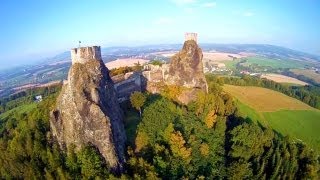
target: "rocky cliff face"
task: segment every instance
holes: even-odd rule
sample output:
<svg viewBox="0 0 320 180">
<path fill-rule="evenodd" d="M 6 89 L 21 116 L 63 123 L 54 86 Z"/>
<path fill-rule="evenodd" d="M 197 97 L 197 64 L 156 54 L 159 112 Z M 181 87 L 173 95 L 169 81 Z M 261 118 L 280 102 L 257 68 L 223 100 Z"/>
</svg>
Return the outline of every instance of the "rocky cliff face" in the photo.
<svg viewBox="0 0 320 180">
<path fill-rule="evenodd" d="M 203 68 L 202 60 L 203 56 L 201 48 L 199 48 L 196 41 L 192 40 L 188 40 L 184 42 L 182 50 L 172 57 L 170 64 L 169 75 L 166 81 L 169 84 L 187 87 L 192 88 L 201 89 L 207 91 L 207 83 L 204 75 Z"/>
<path fill-rule="evenodd" d="M 124 161 L 125 142 L 126 138 L 123 123 L 122 112 L 118 103 L 116 93 L 114 89 L 112 80 L 109 76 L 108 70 L 100 59 L 93 59 L 84 63 L 74 63 L 71 67 L 68 76 L 68 82 L 64 84 L 61 92 L 57 100 L 56 109 L 52 114 L 50 119 L 51 131 L 54 137 L 63 149 L 69 148 L 72 143 L 76 148 L 77 151 L 86 144 L 91 144 L 97 147 L 102 155 L 103 155 L 107 163 L 113 170 L 117 171 L 122 169 L 122 165 Z"/>
</svg>

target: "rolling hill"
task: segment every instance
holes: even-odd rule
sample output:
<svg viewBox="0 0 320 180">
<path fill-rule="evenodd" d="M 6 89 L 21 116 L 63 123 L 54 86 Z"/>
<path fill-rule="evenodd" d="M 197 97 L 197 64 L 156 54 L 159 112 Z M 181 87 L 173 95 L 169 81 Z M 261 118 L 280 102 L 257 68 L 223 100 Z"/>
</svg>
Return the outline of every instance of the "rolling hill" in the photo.
<svg viewBox="0 0 320 180">
<path fill-rule="evenodd" d="M 248 64 L 258 64 L 263 70 L 265 67 L 284 68 L 303 68 L 307 64 L 312 64 L 316 67 L 320 66 L 320 57 L 297 51 L 277 46 L 258 44 L 199 44 L 205 53 L 212 53 L 219 52 L 223 54 L 224 53 L 227 59 L 229 54 L 250 53 L 256 56 L 246 58 Z M 71 65 L 69 52 L 64 52 L 50 58 L 47 58 L 32 64 L 5 70 L 6 69 L 0 70 L 0 97 L 8 95 L 12 93 L 12 89 L 15 88 L 30 84 L 43 83 L 47 83 L 51 81 L 62 80 L 66 78 L 68 69 Z M 158 52 L 170 51 L 170 52 L 179 50 L 183 44 L 161 44 L 159 45 L 151 45 L 131 47 L 112 47 L 102 48 L 102 58 L 105 63 L 119 59 L 131 58 L 151 60 L 157 59 L 160 60 L 168 61 L 170 58 L 155 54 Z M 226 64 L 227 67 L 234 66 L 237 61 L 228 61 Z"/>
<path fill-rule="evenodd" d="M 224 91 L 229 93 L 235 97 L 237 105 L 241 114 L 253 121 L 263 125 L 263 126 L 270 127 L 284 136 L 288 135 L 296 141 L 302 141 L 313 147 L 316 151 L 320 152 L 320 131 L 318 131 L 316 127 L 320 127 L 320 111 L 309 106 L 300 101 L 275 91 L 258 87 L 248 87 L 228 85 L 223 86 Z"/>
</svg>

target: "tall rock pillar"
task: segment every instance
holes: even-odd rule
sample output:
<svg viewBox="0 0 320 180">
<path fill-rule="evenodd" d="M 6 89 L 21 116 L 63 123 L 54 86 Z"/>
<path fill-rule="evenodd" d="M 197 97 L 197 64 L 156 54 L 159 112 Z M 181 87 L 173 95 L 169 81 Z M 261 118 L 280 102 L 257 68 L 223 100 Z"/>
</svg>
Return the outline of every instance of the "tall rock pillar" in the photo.
<svg viewBox="0 0 320 180">
<path fill-rule="evenodd" d="M 105 159 L 108 165 L 115 171 L 121 171 L 124 160 L 125 145 L 126 137 L 123 122 L 123 114 L 118 103 L 114 85 L 109 75 L 109 71 L 104 64 L 101 58 L 101 50 L 97 45 L 92 47 L 82 47 L 71 50 L 72 64 L 68 74 L 68 82 L 63 85 L 60 95 L 57 99 L 56 108 L 51 114 L 50 123 L 51 132 L 54 138 L 58 142 L 62 149 L 67 149 L 73 144 L 76 150 L 80 150 L 85 145 L 90 144 L 96 147 Z"/>
</svg>

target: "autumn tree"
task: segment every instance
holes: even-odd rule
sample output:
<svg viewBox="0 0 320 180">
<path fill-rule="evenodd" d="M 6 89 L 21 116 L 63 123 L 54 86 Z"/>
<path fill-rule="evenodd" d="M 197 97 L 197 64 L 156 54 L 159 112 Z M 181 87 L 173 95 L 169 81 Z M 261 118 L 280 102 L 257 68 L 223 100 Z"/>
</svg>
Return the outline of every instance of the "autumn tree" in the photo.
<svg viewBox="0 0 320 180">
<path fill-rule="evenodd" d="M 148 137 L 146 133 L 141 131 L 140 132 L 139 131 L 135 140 L 135 147 L 136 145 L 135 151 L 138 152 L 148 144 Z"/>
<path fill-rule="evenodd" d="M 166 85 L 162 90 L 161 94 L 165 97 L 174 101 L 177 101 L 179 96 L 183 90 L 183 88 L 179 86 L 173 85 Z"/>
<path fill-rule="evenodd" d="M 146 100 L 146 98 L 144 94 L 140 92 L 136 91 L 132 93 L 130 97 L 130 101 L 132 106 L 139 111 L 139 114 L 141 118 L 141 109 L 144 104 Z"/>
<path fill-rule="evenodd" d="M 209 111 L 209 112 L 205 118 L 205 123 L 208 128 L 212 128 L 216 122 L 217 115 L 215 115 L 215 111 L 213 110 Z"/>
<path fill-rule="evenodd" d="M 191 148 L 187 148 L 185 145 L 186 142 L 185 141 L 180 131 L 176 131 L 178 132 L 174 132 L 171 134 L 169 143 L 173 154 L 173 156 L 180 157 L 186 161 L 188 163 L 190 162 L 191 158 Z"/>
<path fill-rule="evenodd" d="M 206 157 L 209 155 L 210 151 L 209 147 L 207 143 L 203 143 L 200 145 L 200 149 L 201 155 L 202 155 Z"/>
</svg>

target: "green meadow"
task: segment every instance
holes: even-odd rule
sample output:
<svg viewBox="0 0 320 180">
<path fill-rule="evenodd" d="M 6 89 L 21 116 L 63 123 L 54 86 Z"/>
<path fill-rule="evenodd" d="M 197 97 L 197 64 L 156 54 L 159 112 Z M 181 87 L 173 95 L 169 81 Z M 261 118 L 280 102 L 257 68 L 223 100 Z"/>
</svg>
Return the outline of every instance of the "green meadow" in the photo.
<svg viewBox="0 0 320 180">
<path fill-rule="evenodd" d="M 254 122 L 261 124 L 262 126 L 269 127 L 281 134 L 283 136 L 287 136 L 291 137 L 295 141 L 301 141 L 310 145 L 316 151 L 320 152 L 320 110 L 282 110 L 271 112 L 260 112 L 250 107 L 243 102 L 236 101 L 238 107 L 240 111 L 243 116 L 248 118 Z"/>
<path fill-rule="evenodd" d="M 283 59 L 279 60 L 277 59 L 273 59 L 261 57 L 255 56 L 256 57 L 251 57 L 243 58 L 247 60 L 247 63 L 252 64 L 257 64 L 260 66 L 268 66 L 274 68 L 292 68 L 303 67 L 307 64 L 304 62 L 287 59 Z"/>
<path fill-rule="evenodd" d="M 283 68 L 302 68 L 306 65 L 310 65 L 310 63 L 299 61 L 287 59 L 276 59 L 268 58 L 257 56 L 253 56 L 251 57 L 247 57 L 231 61 L 223 61 L 227 68 L 232 69 L 236 69 L 236 64 L 240 62 L 241 59 L 247 61 L 242 65 L 248 66 L 252 64 L 255 64 L 262 67 L 270 67 L 274 69 Z"/>
</svg>

